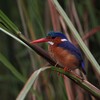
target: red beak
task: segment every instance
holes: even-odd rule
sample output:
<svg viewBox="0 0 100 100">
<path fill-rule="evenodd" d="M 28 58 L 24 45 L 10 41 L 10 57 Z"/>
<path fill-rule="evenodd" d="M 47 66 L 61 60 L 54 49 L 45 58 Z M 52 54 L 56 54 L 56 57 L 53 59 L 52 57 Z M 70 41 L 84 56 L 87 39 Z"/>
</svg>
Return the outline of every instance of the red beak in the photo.
<svg viewBox="0 0 100 100">
<path fill-rule="evenodd" d="M 40 38 L 42 39 L 35 40 L 29 43 L 33 44 L 36 43 L 48 42 L 48 39 L 46 38 Z"/>
</svg>

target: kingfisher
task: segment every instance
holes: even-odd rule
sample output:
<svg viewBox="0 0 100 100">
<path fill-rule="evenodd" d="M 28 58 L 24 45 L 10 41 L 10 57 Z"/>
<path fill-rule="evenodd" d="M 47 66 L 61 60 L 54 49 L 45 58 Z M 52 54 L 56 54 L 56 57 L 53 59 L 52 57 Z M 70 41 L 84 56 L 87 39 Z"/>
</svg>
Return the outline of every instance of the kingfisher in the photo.
<svg viewBox="0 0 100 100">
<path fill-rule="evenodd" d="M 85 67 L 84 65 L 84 61 L 81 53 L 79 49 L 73 44 L 72 44 L 64 34 L 60 32 L 56 32 L 53 31 L 49 32 L 45 38 L 43 38 L 36 40 L 32 41 L 31 44 L 38 43 L 47 42 L 49 44 L 48 49 L 49 52 L 51 57 L 57 62 L 57 64 L 61 65 L 62 66 L 63 66 L 65 71 L 70 71 L 75 69 L 78 68 L 82 70 L 85 75 L 86 73 L 84 67 Z"/>
</svg>

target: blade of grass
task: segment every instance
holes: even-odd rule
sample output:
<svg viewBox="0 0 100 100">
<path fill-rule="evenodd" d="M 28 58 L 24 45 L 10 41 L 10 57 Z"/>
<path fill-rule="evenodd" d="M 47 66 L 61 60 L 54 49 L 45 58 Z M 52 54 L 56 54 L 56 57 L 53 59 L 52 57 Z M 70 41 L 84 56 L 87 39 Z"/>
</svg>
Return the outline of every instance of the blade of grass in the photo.
<svg viewBox="0 0 100 100">
<path fill-rule="evenodd" d="M 17 30 L 17 31 L 16 31 L 16 28 L 13 28 L 14 33 L 12 34 L 12 31 L 10 32 L 9 29 L 6 28 L 11 26 L 11 25 L 9 25 L 10 23 L 7 22 L 8 24 L 3 23 L 3 21 L 6 22 L 7 21 L 6 19 L 3 20 L 1 18 L 3 17 L 0 12 L 0 29 L 2 31 L 16 40 L 19 41 L 22 44 L 28 48 L 33 51 L 33 50 L 38 53 L 39 55 L 42 56 L 43 58 L 46 59 L 49 63 L 52 63 L 52 65 L 55 65 L 57 63 L 51 59 L 51 57 L 48 55 L 48 53 L 44 51 L 43 49 L 35 45 L 32 45 L 29 43 L 29 40 L 27 39 L 23 36 L 20 31 Z M 7 16 L 5 14 L 2 15 Z M 18 32 L 17 34 L 16 32 Z M 2 12 L 3 13 L 3 12 Z M 10 19 L 9 19 L 10 20 Z M 6 20 L 6 21 L 5 21 Z M 2 23 L 1 22 L 2 22 Z M 15 34 L 14 34 L 15 33 Z"/>
<path fill-rule="evenodd" d="M 19 36 L 25 40 L 26 39 L 21 33 L 18 28 L 6 15 L 0 10 L 0 27 L 7 30 L 8 32 L 8 29 L 10 33 L 14 35 L 18 36 L 21 35 Z"/>
<path fill-rule="evenodd" d="M 12 33 L 7 30 L 7 32 L 5 29 L 1 28 L 1 24 L 0 27 L 0 31 L 1 31 L 5 33 L 19 42 L 28 48 L 32 50 L 29 46 L 25 44 L 22 40 L 13 35 Z"/>
<path fill-rule="evenodd" d="M 93 29 L 86 33 L 85 34 L 82 39 L 84 40 L 82 41 L 84 41 L 88 39 L 95 34 L 100 31 L 100 26 L 96 26 L 98 27 L 94 27 Z"/>
<path fill-rule="evenodd" d="M 75 1 L 73 0 L 72 0 L 71 5 L 72 3 L 72 12 L 75 19 L 76 24 L 78 28 L 79 32 L 81 35 L 82 37 L 84 35 L 83 32 L 82 26 L 78 15 L 77 12 L 75 5 Z"/>
<path fill-rule="evenodd" d="M 6 67 L 13 73 L 13 75 L 17 77 L 20 81 L 24 83 L 26 80 L 24 77 L 25 76 L 23 76 L 14 68 L 16 67 L 12 65 L 3 54 L 0 53 L 0 60 L 5 66 Z"/>
<path fill-rule="evenodd" d="M 60 28 L 59 17 L 58 18 L 59 15 L 54 6 L 54 4 L 53 6 L 51 0 L 48 0 L 49 7 L 50 11 L 51 17 L 53 28 L 54 31 L 60 31 Z"/>
<path fill-rule="evenodd" d="M 0 27 L 0 30 L 2 31 L 13 38 L 31 50 L 37 52 L 40 56 L 42 56 L 43 58 L 46 59 L 50 64 L 55 65 L 57 63 L 49 56 L 49 54 L 43 50 L 43 49 L 35 45 L 32 45 L 28 41 L 26 41 L 26 39 L 25 40 L 22 37 L 20 37 L 21 35 L 18 35 L 18 37 L 15 36 L 11 34 L 9 31 L 7 31 Z M 61 66 L 58 65 L 60 68 Z M 18 38 L 19 37 L 19 38 Z"/>
<path fill-rule="evenodd" d="M 51 67 L 51 70 L 56 71 L 68 77 L 74 81 L 76 83 L 83 88 L 88 92 L 90 93 L 95 97 L 99 99 L 100 99 L 100 90 L 94 86 L 86 80 L 82 80 L 74 75 L 70 74 L 68 73 L 70 72 L 65 72 L 63 69 L 55 67 Z"/>
<path fill-rule="evenodd" d="M 28 80 L 19 94 L 16 99 L 17 100 L 24 100 L 24 99 L 31 88 L 33 84 L 38 77 L 41 72 L 50 68 L 52 67 L 44 67 L 42 68 L 41 68 L 37 70 L 32 74 Z"/>
<path fill-rule="evenodd" d="M 3 19 L 1 20 L 0 21 L 0 22 L 4 23 L 9 30 L 12 30 L 16 32 L 17 34 L 19 31 L 19 30 L 14 23 L 12 23 L 6 15 L 0 10 L 0 19 Z"/>
<path fill-rule="evenodd" d="M 57 0 L 52 0 L 54 4 L 58 11 L 64 19 L 67 24 L 72 32 L 72 33 L 76 40 L 79 44 L 86 56 L 89 60 L 93 66 L 94 70 L 95 69 L 99 76 L 100 76 L 100 66 L 99 65 L 91 53 L 82 40 L 78 32 L 77 31 L 68 17 L 65 12 L 60 5 Z"/>
</svg>

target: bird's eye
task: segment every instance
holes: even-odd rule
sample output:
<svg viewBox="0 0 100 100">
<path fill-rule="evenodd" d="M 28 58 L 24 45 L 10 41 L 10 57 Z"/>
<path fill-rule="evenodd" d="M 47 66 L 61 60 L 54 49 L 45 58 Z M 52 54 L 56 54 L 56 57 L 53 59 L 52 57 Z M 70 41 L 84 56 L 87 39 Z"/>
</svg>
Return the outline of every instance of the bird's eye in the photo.
<svg viewBox="0 0 100 100">
<path fill-rule="evenodd" d="M 52 37 L 52 39 L 55 39 L 57 37 Z"/>
</svg>

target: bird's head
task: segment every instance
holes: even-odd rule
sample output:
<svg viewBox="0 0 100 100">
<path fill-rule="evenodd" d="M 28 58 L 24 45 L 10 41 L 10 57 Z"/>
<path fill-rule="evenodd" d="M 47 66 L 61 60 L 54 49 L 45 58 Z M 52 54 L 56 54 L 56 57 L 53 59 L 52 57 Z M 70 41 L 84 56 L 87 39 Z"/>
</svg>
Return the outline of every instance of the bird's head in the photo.
<svg viewBox="0 0 100 100">
<path fill-rule="evenodd" d="M 38 43 L 47 42 L 51 45 L 58 44 L 65 41 L 68 41 L 67 37 L 63 34 L 60 32 L 55 32 L 51 31 L 53 32 L 49 32 L 45 38 L 43 38 L 36 40 L 32 41 L 31 44 Z"/>
</svg>

